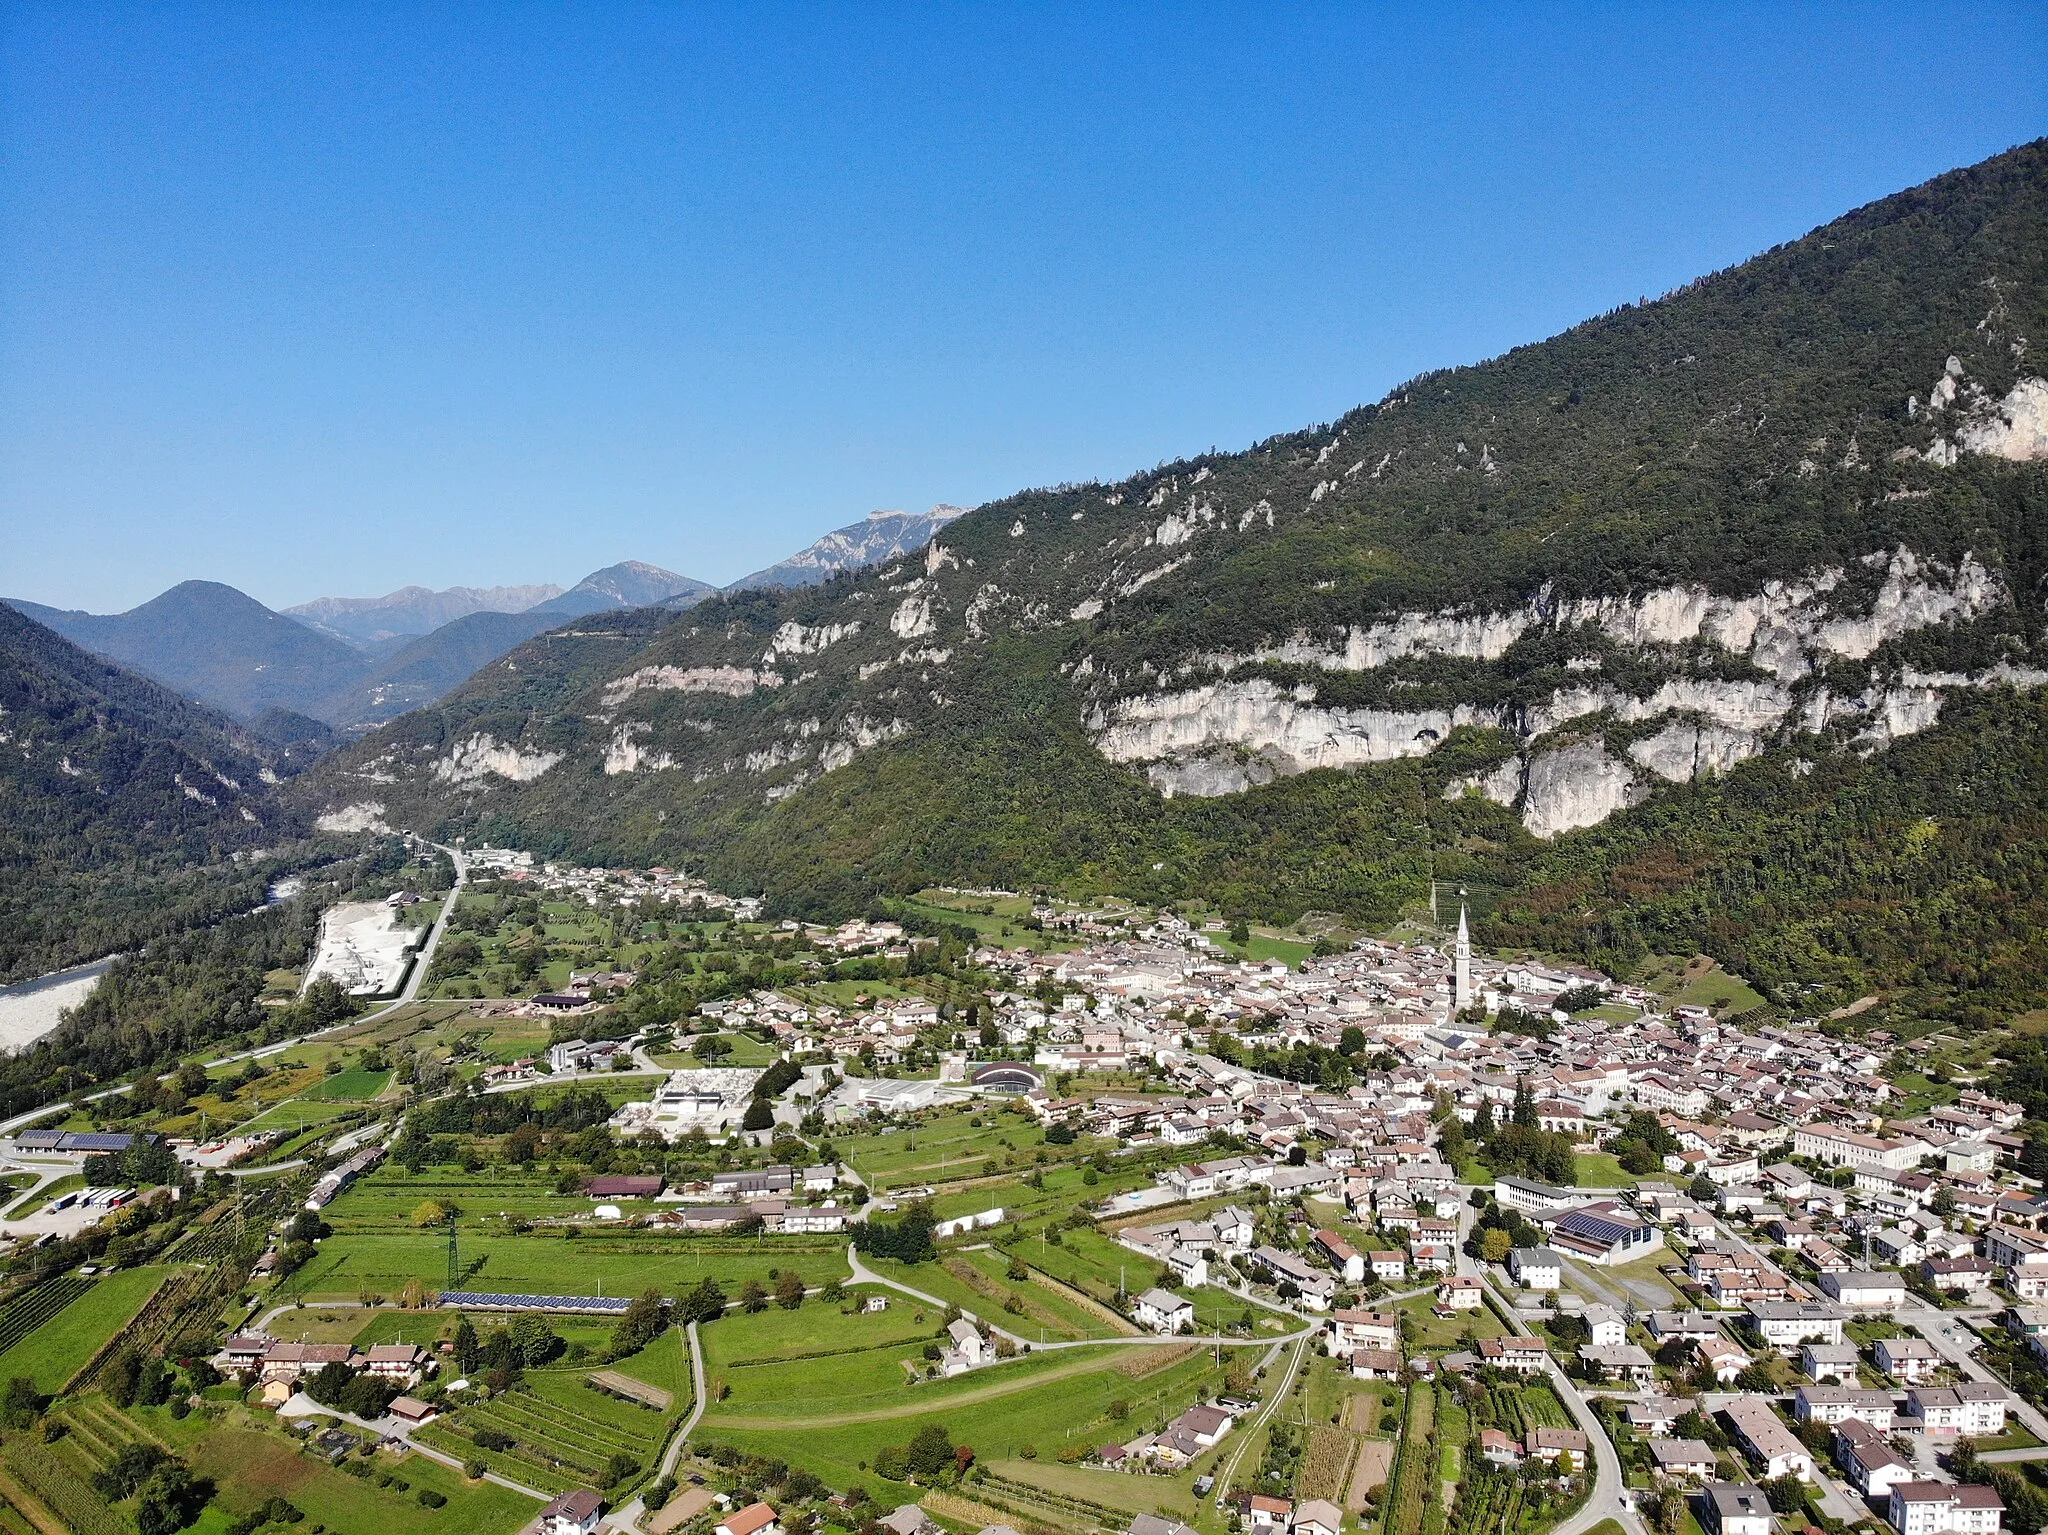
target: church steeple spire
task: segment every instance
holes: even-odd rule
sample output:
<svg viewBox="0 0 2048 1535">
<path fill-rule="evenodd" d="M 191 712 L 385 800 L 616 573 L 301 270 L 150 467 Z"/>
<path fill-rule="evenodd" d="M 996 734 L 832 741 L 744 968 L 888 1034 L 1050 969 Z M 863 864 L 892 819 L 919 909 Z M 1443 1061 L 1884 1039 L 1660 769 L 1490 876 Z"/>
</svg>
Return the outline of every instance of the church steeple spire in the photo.
<svg viewBox="0 0 2048 1535">
<path fill-rule="evenodd" d="M 1461 890 L 1460 914 L 1454 950 L 1454 1011 L 1462 1011 L 1471 1005 L 1473 998 L 1471 975 L 1471 947 L 1467 911 Z"/>
</svg>

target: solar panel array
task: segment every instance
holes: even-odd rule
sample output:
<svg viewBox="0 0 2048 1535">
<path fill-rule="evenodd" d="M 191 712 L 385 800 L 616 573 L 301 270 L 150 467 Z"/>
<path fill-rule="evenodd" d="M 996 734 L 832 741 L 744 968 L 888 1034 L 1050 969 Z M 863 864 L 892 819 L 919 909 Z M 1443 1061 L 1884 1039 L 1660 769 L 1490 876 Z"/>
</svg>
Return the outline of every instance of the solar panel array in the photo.
<svg viewBox="0 0 2048 1535">
<path fill-rule="evenodd" d="M 440 1299 L 441 1307 L 485 1310 L 516 1311 L 591 1312 L 606 1314 L 623 1314 L 632 1303 L 626 1298 L 450 1291 L 442 1291 Z"/>
<path fill-rule="evenodd" d="M 1556 1230 L 1590 1238 L 1610 1245 L 1625 1241 L 1639 1233 L 1642 1228 L 1632 1223 L 1619 1221 L 1585 1211 L 1571 1211 L 1556 1221 Z"/>
</svg>

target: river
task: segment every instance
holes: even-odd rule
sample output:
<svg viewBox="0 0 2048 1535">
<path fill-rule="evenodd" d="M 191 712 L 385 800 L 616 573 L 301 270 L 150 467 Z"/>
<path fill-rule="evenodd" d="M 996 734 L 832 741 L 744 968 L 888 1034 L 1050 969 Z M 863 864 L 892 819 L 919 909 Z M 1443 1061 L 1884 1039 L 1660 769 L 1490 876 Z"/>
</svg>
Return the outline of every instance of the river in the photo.
<svg viewBox="0 0 2048 1535">
<path fill-rule="evenodd" d="M 0 1050 L 16 1052 L 55 1028 L 63 1011 L 84 1002 L 117 956 L 110 956 L 94 962 L 0 988 Z"/>
</svg>

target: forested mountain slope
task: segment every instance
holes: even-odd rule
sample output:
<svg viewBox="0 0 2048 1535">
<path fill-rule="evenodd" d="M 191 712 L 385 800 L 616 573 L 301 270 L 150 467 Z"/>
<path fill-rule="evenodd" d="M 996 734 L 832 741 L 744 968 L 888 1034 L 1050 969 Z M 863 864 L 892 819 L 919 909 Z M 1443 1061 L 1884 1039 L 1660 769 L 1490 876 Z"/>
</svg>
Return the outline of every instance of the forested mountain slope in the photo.
<svg viewBox="0 0 2048 1535">
<path fill-rule="evenodd" d="M 290 751 L 264 744 L 224 717 L 100 659 L 4 605 L 0 605 L 0 983 L 86 959 L 261 902 L 264 876 L 231 856 L 278 837 L 287 824 L 267 785 L 292 768 Z"/>
<path fill-rule="evenodd" d="M 1423 376 L 1330 425 L 1100 483 L 1025 492 L 959 518 L 918 557 L 799 591 L 728 593 L 637 642 L 538 640 L 308 775 L 309 805 L 341 824 L 437 825 L 595 857 L 689 863 L 820 913 L 925 881 L 1098 884 L 1164 900 L 1196 892 L 1268 917 L 1319 909 L 1384 919 L 1435 873 L 1473 885 L 1493 935 L 1620 961 L 1649 943 L 1739 954 L 1787 1005 L 1817 1006 L 1885 987 L 1925 1009 L 2007 1005 L 2042 985 L 2027 951 L 2048 924 L 2038 861 L 1998 832 L 2041 815 L 2038 751 L 2048 471 L 2048 385 L 2029 349 L 2048 337 L 2048 153 L 2039 142 L 1873 205 L 1747 263 L 1479 366 Z M 2005 935 L 1964 963 L 1907 905 Z"/>
<path fill-rule="evenodd" d="M 273 707 L 309 713 L 309 704 L 361 676 L 368 664 L 349 644 L 274 612 L 232 586 L 197 580 L 180 583 L 128 612 L 107 616 L 55 609 L 10 598 L 10 605 L 80 646 L 246 721 Z"/>
</svg>

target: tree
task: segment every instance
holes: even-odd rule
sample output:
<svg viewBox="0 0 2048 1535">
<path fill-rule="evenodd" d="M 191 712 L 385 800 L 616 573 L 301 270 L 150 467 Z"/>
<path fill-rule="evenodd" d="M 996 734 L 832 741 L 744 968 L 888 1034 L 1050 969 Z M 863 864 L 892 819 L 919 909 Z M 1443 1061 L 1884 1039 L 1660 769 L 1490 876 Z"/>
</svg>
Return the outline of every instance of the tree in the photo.
<svg viewBox="0 0 2048 1535">
<path fill-rule="evenodd" d="M 1711 1178 L 1703 1173 L 1693 1179 L 1688 1187 L 1688 1195 L 1697 1202 L 1704 1204 L 1712 1201 L 1718 1196 L 1718 1187 Z"/>
<path fill-rule="evenodd" d="M 757 1097 L 751 1101 L 743 1117 L 741 1127 L 743 1131 L 752 1132 L 765 1130 L 771 1128 L 775 1122 L 772 1105 L 766 1099 Z"/>
<path fill-rule="evenodd" d="M 632 1302 L 615 1327 L 610 1342 L 610 1352 L 613 1358 L 623 1357 L 644 1348 L 667 1329 L 670 1319 L 669 1311 L 658 1289 L 649 1288 Z"/>
<path fill-rule="evenodd" d="M 1482 1098 L 1471 1123 L 1471 1135 L 1482 1142 L 1490 1139 L 1495 1130 L 1495 1122 L 1490 1101 Z"/>
<path fill-rule="evenodd" d="M 1806 1500 L 1805 1489 L 1797 1475 L 1788 1474 L 1763 1482 L 1762 1487 L 1773 1511 L 1782 1514 L 1794 1513 L 1804 1508 Z"/>
<path fill-rule="evenodd" d="M 526 1367 L 536 1367 L 559 1355 L 565 1347 L 564 1340 L 551 1329 L 545 1319 L 538 1314 L 526 1313 L 516 1318 L 511 1327 L 512 1342 L 520 1363 Z"/>
<path fill-rule="evenodd" d="M 1526 1077 L 1518 1078 L 1511 1113 L 1512 1124 L 1531 1129 L 1538 1127 L 1534 1097 Z"/>
<path fill-rule="evenodd" d="M 955 1450 L 949 1435 L 942 1425 L 933 1423 L 920 1428 L 911 1438 L 905 1459 L 907 1468 L 912 1474 L 928 1478 L 939 1476 L 954 1464 Z"/>
<path fill-rule="evenodd" d="M 766 1291 L 758 1281 L 750 1278 L 742 1287 L 739 1298 L 742 1309 L 751 1314 L 758 1313 L 766 1308 L 768 1302 Z"/>
<path fill-rule="evenodd" d="M 777 1305 L 786 1310 L 800 1309 L 805 1297 L 805 1286 L 801 1275 L 792 1269 L 782 1271 L 776 1282 L 774 1297 Z"/>
<path fill-rule="evenodd" d="M 678 1308 L 682 1319 L 688 1322 L 709 1322 L 722 1317 L 727 1303 L 727 1297 L 716 1280 L 707 1275 L 689 1292 L 684 1296 Z"/>
<path fill-rule="evenodd" d="M 126 1408 L 134 1404 L 142 1370 L 141 1361 L 131 1348 L 124 1348 L 110 1361 L 103 1388 L 109 1399 L 118 1407 Z"/>
<path fill-rule="evenodd" d="M 1499 1228 L 1491 1228 L 1482 1233 L 1480 1255 L 1483 1261 L 1497 1263 L 1505 1261 L 1512 1249 L 1512 1241 L 1507 1232 Z"/>
<path fill-rule="evenodd" d="M 465 1374 L 472 1372 L 477 1366 L 479 1355 L 477 1334 L 472 1322 L 465 1314 L 459 1317 L 453 1339 L 453 1356 L 458 1369 Z"/>
<path fill-rule="evenodd" d="M 34 1380 L 28 1377 L 16 1376 L 10 1379 L 0 1397 L 0 1427 L 16 1431 L 29 1428 L 41 1411 L 43 1400 Z"/>
</svg>

